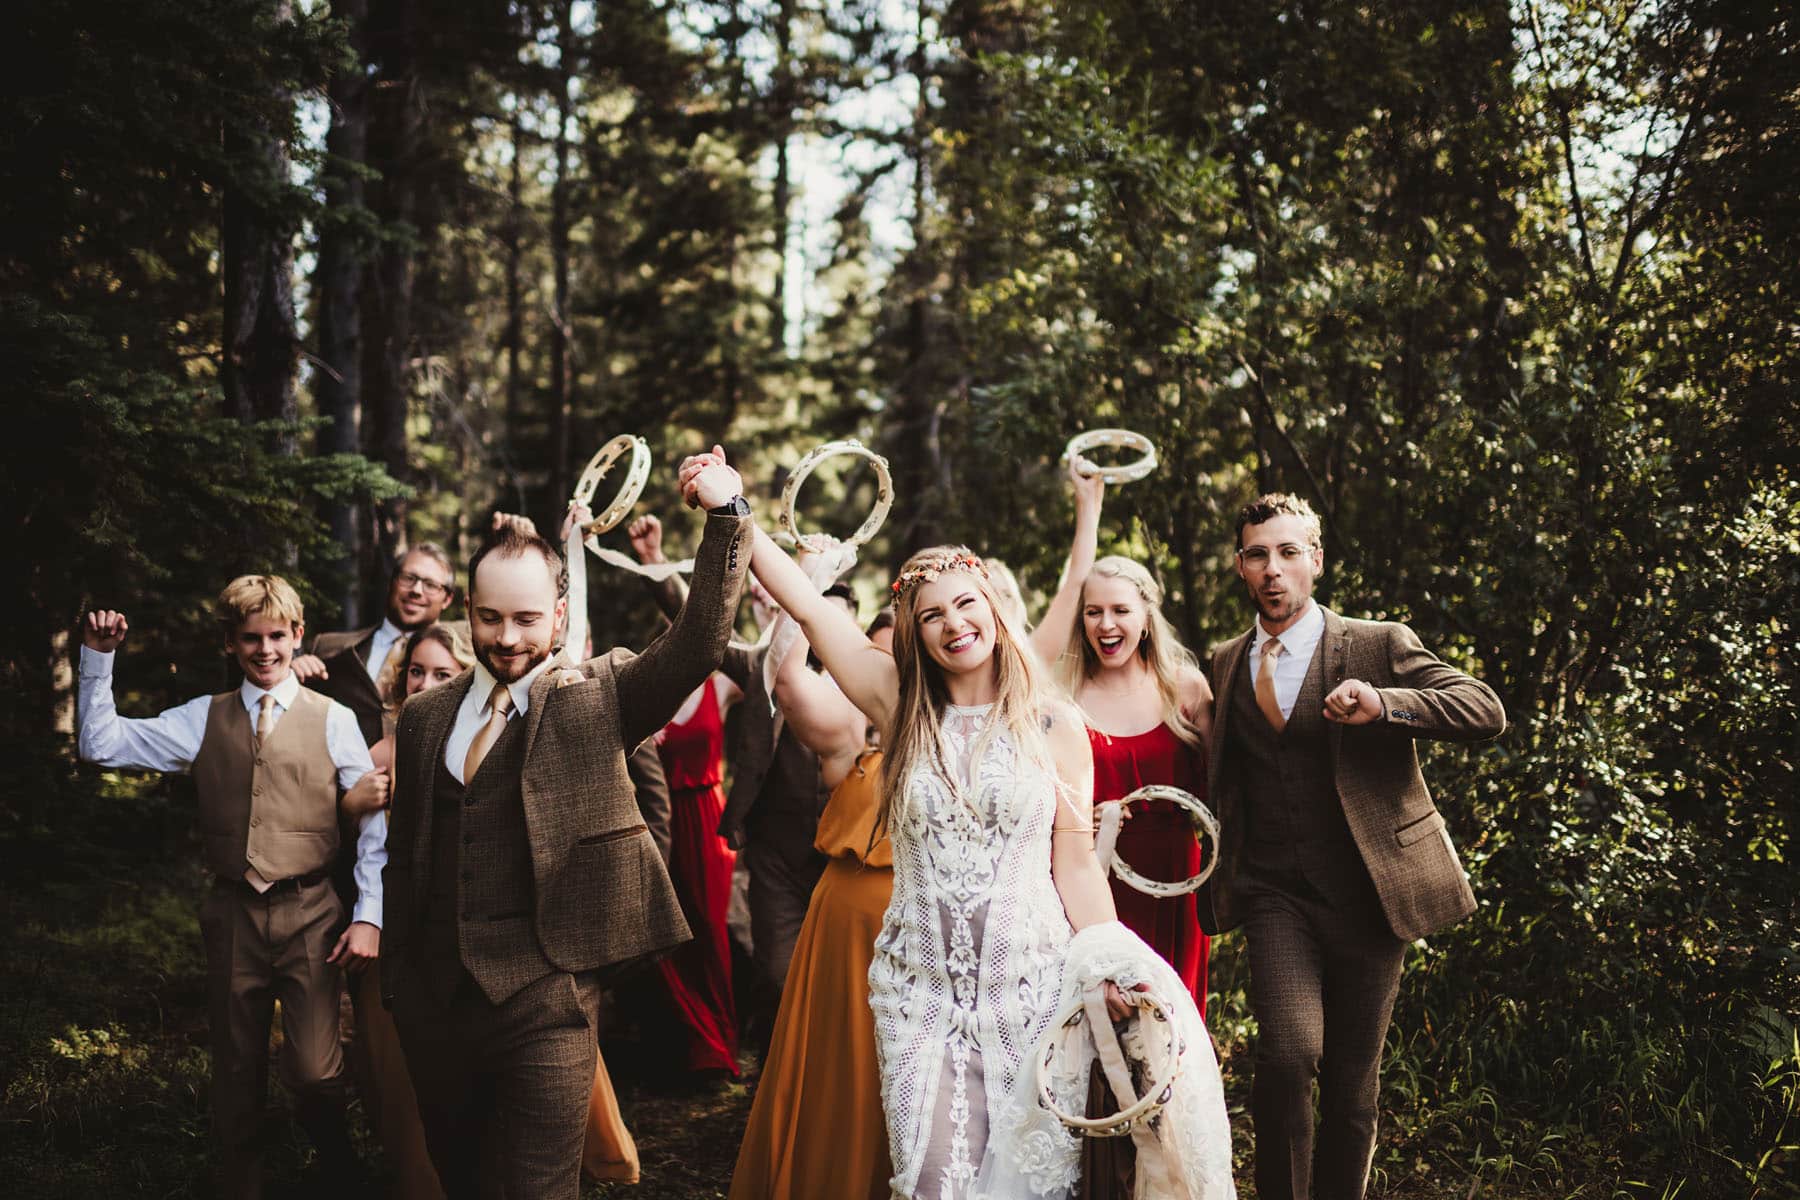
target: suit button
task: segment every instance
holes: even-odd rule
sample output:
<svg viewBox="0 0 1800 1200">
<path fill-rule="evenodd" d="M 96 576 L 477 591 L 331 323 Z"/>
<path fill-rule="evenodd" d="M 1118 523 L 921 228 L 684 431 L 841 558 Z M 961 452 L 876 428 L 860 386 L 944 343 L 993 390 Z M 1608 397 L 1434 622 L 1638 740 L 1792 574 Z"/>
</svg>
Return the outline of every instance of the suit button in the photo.
<svg viewBox="0 0 1800 1200">
<path fill-rule="evenodd" d="M 465 806 L 474 806 L 476 803 L 476 799 L 472 796 L 465 796 Z"/>
<path fill-rule="evenodd" d="M 251 827 L 256 827 L 260 825 L 260 817 L 253 817 L 250 822 Z"/>
<path fill-rule="evenodd" d="M 461 873 L 462 880 L 466 882 L 474 880 L 475 876 L 473 870 L 466 870 Z"/>
<path fill-rule="evenodd" d="M 262 767 L 266 765 L 265 759 L 259 757 L 254 760 L 254 765 L 258 767 Z"/>
<path fill-rule="evenodd" d="M 472 834 L 464 834 L 462 838 L 462 843 L 466 846 L 473 845 L 475 839 Z"/>
<path fill-rule="evenodd" d="M 253 787 L 253 795 L 259 796 L 263 794 L 264 790 L 263 786 L 260 783 Z"/>
</svg>

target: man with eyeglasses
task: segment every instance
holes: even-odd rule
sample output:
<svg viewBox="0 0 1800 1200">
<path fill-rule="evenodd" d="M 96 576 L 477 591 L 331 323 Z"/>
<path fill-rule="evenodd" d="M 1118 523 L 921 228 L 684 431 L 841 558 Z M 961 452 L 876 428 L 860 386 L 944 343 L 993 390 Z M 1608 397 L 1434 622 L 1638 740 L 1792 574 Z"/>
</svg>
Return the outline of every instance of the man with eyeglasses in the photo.
<svg viewBox="0 0 1800 1200">
<path fill-rule="evenodd" d="M 294 671 L 304 684 L 347 706 L 356 716 L 361 732 L 371 747 L 384 736 L 383 722 L 384 702 L 378 689 L 382 676 L 404 653 L 407 637 L 437 621 L 455 596 L 454 571 L 446 551 L 438 544 L 426 542 L 411 547 L 397 559 L 390 581 L 384 618 L 380 624 L 354 631 L 320 634 L 308 655 L 295 657 Z"/>
<path fill-rule="evenodd" d="M 1257 1195 L 1263 1200 L 1357 1200 L 1365 1190 L 1374 1147 L 1380 1059 L 1408 944 L 1467 916 L 1476 906 L 1469 882 L 1419 770 L 1415 740 L 1482 741 L 1505 729 L 1503 706 L 1489 687 L 1436 659 L 1405 624 L 1348 619 L 1318 605 L 1311 596 L 1324 566 L 1320 520 L 1304 499 L 1269 493 L 1246 505 L 1237 518 L 1236 568 L 1258 613 L 1252 629 L 1214 651 L 1211 674 L 1217 700 L 1209 744 L 1209 793 L 1222 823 L 1218 869 L 1198 896 L 1201 925 L 1212 935 L 1243 926 L 1250 965 L 1250 1001 L 1259 1028 L 1251 1098 Z M 1321 1117 L 1315 1139 L 1314 1082 Z"/>
</svg>

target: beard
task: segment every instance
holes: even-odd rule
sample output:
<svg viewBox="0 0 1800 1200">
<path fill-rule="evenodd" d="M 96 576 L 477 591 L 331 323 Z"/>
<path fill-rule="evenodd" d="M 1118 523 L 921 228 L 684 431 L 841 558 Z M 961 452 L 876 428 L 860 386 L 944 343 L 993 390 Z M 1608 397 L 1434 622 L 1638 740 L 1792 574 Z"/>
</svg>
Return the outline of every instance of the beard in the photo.
<svg viewBox="0 0 1800 1200">
<path fill-rule="evenodd" d="M 524 677 L 550 657 L 553 648 L 548 644 L 520 647 L 520 652 L 505 658 L 498 657 L 498 647 L 493 644 L 476 644 L 475 656 L 497 682 L 510 684 Z"/>
</svg>

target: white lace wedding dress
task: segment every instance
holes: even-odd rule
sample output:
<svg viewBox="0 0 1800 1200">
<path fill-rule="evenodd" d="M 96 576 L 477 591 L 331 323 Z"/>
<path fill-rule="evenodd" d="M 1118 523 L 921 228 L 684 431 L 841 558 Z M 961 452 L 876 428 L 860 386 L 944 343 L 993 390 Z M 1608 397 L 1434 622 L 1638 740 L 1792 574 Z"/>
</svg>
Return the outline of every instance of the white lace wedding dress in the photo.
<svg viewBox="0 0 1800 1200">
<path fill-rule="evenodd" d="M 911 1200 L 1064 1200 L 1079 1180 L 1079 1140 L 1034 1101 L 1029 1059 L 1048 1025 L 1072 998 L 1103 979 L 1148 983 L 1161 994 L 1186 999 L 1186 990 L 1150 949 L 1116 922 L 1073 934 L 1051 874 L 1051 836 L 1058 817 L 1053 767 L 1022 753 L 1007 732 L 981 737 L 990 707 L 948 706 L 940 732 L 951 779 L 926 766 L 914 771 L 890 832 L 894 862 L 894 891 L 868 976 L 891 1157 L 893 1196 Z M 1229 1138 L 1217 1064 L 1203 1026 L 1189 998 L 1183 1030 L 1188 1052 L 1172 1102 L 1174 1157 L 1184 1164 L 1194 1200 L 1232 1197 Z M 1086 1089 L 1086 1062 L 1053 1085 L 1067 1108 L 1077 1106 Z"/>
</svg>

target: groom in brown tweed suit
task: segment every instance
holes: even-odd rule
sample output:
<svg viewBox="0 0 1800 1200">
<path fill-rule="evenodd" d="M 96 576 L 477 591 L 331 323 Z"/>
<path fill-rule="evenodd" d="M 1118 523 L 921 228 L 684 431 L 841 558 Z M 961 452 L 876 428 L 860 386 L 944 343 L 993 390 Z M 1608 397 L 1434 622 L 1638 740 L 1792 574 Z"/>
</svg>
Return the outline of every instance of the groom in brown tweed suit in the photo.
<svg viewBox="0 0 1800 1200">
<path fill-rule="evenodd" d="M 1209 743 L 1209 788 L 1223 827 L 1218 870 L 1200 895 L 1200 922 L 1211 934 L 1244 926 L 1251 969 L 1251 1003 L 1259 1028 L 1251 1106 L 1256 1141 L 1255 1176 L 1259 1200 L 1354 1200 L 1364 1194 L 1374 1147 L 1380 1059 L 1407 943 L 1462 919 L 1476 908 L 1472 890 L 1419 769 L 1414 742 L 1421 738 L 1474 741 L 1496 737 L 1506 726 L 1502 706 L 1489 687 L 1436 659 L 1403 624 L 1346 619 L 1315 604 L 1310 596 L 1323 564 L 1319 519 L 1302 499 L 1267 494 L 1241 510 L 1236 565 L 1259 614 L 1252 630 L 1216 650 L 1211 663 L 1217 706 Z M 1314 1136 L 1314 1081 L 1322 1117 Z"/>
<path fill-rule="evenodd" d="M 599 987 L 606 973 L 673 947 L 691 936 L 662 861 L 639 812 L 626 756 L 665 722 L 720 662 L 748 562 L 749 513 L 736 472 L 719 462 L 701 473 L 697 498 L 710 509 L 687 604 L 671 628 L 638 657 L 621 648 L 573 667 L 551 652 L 565 617 L 567 573 L 556 548 L 534 533 L 506 526 L 471 562 L 469 607 L 477 664 L 459 680 L 420 694 L 403 706 L 397 728 L 386 888 L 389 901 L 382 979 L 416 1090 L 430 1154 L 449 1197 L 470 1197 L 499 1188 L 508 1196 L 576 1200 L 588 1097 L 594 1078 Z"/>
</svg>

